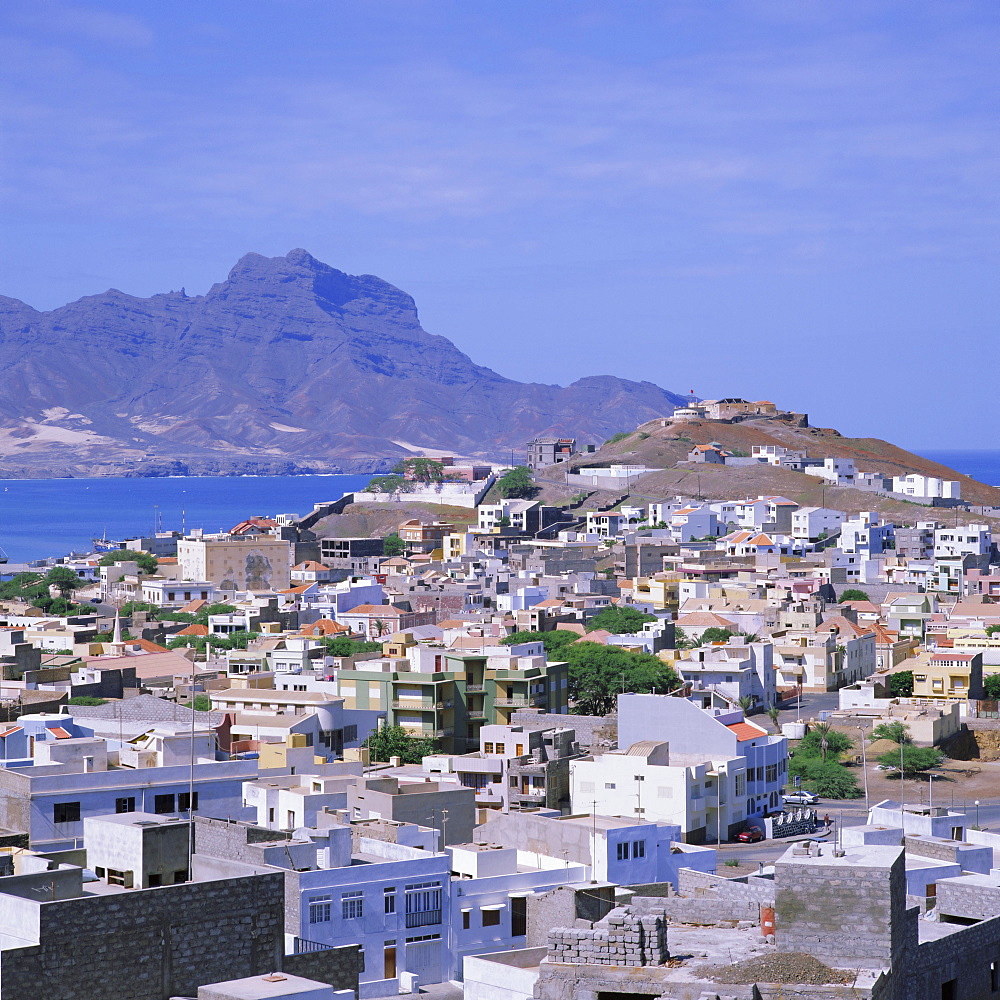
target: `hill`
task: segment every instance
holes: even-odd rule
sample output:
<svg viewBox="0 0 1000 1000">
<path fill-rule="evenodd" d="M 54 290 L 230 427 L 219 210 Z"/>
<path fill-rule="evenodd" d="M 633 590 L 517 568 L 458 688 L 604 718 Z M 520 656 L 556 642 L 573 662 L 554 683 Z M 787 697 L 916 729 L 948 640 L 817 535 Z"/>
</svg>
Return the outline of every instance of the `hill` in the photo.
<svg viewBox="0 0 1000 1000">
<path fill-rule="evenodd" d="M 615 430 L 670 412 L 682 398 L 653 384 L 603 376 L 580 379 L 567 387 L 518 382 L 478 365 L 446 339 L 422 330 L 413 298 L 374 275 L 351 276 L 322 263 L 301 249 L 280 258 L 244 255 L 225 280 L 200 297 L 177 291 L 140 299 L 113 289 L 43 313 L 17 300 L 0 297 L 0 379 L 17 390 L 0 396 L 0 475 L 164 474 L 246 472 L 370 471 L 399 456 L 426 449 L 463 456 L 501 457 L 538 434 L 570 434 L 585 442 L 601 441 Z"/>
<path fill-rule="evenodd" d="M 911 520 L 930 509 L 916 504 L 847 487 L 826 487 L 819 477 L 767 465 L 736 467 L 689 463 L 686 457 L 694 445 L 717 442 L 725 448 L 749 453 L 753 445 L 775 444 L 813 456 L 853 458 L 859 470 L 895 474 L 916 473 L 961 481 L 963 498 L 975 503 L 1000 506 L 1000 490 L 877 438 L 846 438 L 834 429 L 797 426 L 792 421 L 754 419 L 733 423 L 706 419 L 674 423 L 657 419 L 643 423 L 618 440 L 607 442 L 594 453 L 577 456 L 569 463 L 539 472 L 544 497 L 555 502 L 577 491 L 563 482 L 566 469 L 629 463 L 657 470 L 631 480 L 631 495 L 656 499 L 677 494 L 716 500 L 745 496 L 783 495 L 804 505 L 828 506 L 850 511 L 877 510 Z M 944 511 L 937 509 L 934 516 L 942 516 Z"/>
</svg>

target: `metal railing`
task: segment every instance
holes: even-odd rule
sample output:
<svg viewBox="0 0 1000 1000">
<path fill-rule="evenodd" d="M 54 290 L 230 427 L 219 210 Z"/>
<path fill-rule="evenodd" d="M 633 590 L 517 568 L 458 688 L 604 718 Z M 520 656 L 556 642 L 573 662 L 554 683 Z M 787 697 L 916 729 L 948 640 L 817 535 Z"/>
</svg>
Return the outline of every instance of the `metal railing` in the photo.
<svg viewBox="0 0 1000 1000">
<path fill-rule="evenodd" d="M 335 949 L 336 945 L 317 942 L 295 936 L 293 947 L 293 954 L 302 954 Z"/>
</svg>

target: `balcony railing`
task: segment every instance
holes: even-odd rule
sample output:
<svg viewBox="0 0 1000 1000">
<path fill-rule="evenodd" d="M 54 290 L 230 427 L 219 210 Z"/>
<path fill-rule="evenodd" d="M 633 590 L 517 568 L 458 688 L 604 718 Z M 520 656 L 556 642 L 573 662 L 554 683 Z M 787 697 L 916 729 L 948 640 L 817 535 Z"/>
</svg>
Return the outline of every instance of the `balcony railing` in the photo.
<svg viewBox="0 0 1000 1000">
<path fill-rule="evenodd" d="M 442 909 L 437 909 L 433 910 L 427 910 L 409 913 L 405 914 L 405 924 L 407 928 L 426 926 L 441 923 L 442 915 Z"/>
<path fill-rule="evenodd" d="M 522 698 L 497 698 L 493 701 L 496 707 L 511 708 L 531 707 L 533 702 L 529 699 L 521 697 Z"/>
<path fill-rule="evenodd" d="M 425 702 L 414 700 L 394 700 L 390 702 L 392 709 L 397 709 L 423 711 L 434 711 L 439 705 L 432 702 Z"/>
<path fill-rule="evenodd" d="M 293 949 L 293 954 L 302 954 L 335 949 L 336 945 L 317 942 L 295 936 L 294 940 Z"/>
<path fill-rule="evenodd" d="M 466 684 L 465 691 L 470 694 L 480 694 L 485 693 L 485 684 Z"/>
</svg>

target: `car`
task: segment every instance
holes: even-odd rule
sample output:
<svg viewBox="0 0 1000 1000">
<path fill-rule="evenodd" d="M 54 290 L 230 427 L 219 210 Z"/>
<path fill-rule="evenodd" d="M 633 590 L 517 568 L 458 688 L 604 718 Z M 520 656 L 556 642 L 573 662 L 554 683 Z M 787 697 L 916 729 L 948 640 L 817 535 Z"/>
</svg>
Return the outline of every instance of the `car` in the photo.
<svg viewBox="0 0 1000 1000">
<path fill-rule="evenodd" d="M 754 828 L 749 828 L 737 834 L 737 840 L 744 843 L 754 843 L 764 839 L 764 834 L 760 829 Z"/>
<path fill-rule="evenodd" d="M 819 798 L 815 793 L 805 790 L 796 790 L 783 793 L 783 798 L 786 803 L 808 805 L 813 805 L 819 802 Z"/>
</svg>

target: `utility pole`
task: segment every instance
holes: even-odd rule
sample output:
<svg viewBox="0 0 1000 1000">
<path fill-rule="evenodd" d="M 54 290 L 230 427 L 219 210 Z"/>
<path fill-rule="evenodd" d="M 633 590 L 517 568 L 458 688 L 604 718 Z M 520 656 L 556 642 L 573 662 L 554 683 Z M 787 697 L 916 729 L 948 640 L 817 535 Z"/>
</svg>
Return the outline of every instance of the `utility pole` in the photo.
<svg viewBox="0 0 1000 1000">
<path fill-rule="evenodd" d="M 867 769 L 865 741 L 866 735 L 866 727 L 859 724 L 857 727 L 861 734 L 861 741 L 864 781 L 866 813 L 870 811 L 869 792 L 869 786 Z"/>
</svg>

